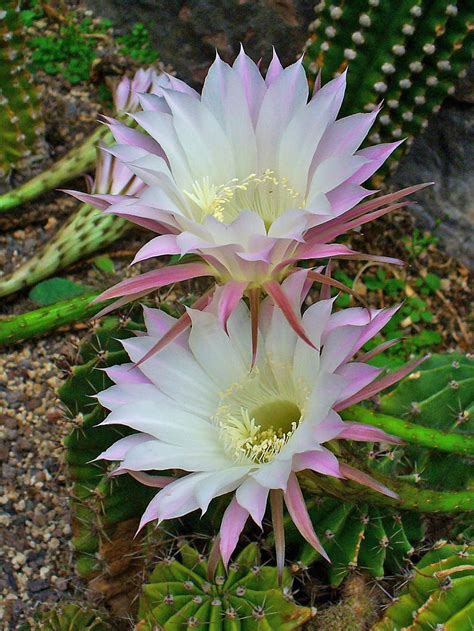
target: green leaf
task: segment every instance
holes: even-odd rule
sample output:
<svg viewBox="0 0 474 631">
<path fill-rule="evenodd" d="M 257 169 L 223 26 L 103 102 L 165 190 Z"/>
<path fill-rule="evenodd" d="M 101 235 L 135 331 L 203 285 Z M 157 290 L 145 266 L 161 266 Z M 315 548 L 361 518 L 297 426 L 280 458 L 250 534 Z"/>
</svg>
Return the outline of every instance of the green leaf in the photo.
<svg viewBox="0 0 474 631">
<path fill-rule="evenodd" d="M 39 283 L 30 291 L 29 296 L 30 300 L 41 306 L 46 306 L 54 304 L 61 301 L 71 299 L 82 295 L 89 292 L 90 288 L 79 284 L 64 278 L 55 277 Z"/>
<path fill-rule="evenodd" d="M 425 283 L 428 287 L 428 288 L 434 292 L 439 289 L 440 289 L 441 285 L 441 278 L 437 275 L 432 273 L 428 273 L 424 279 Z"/>
<path fill-rule="evenodd" d="M 94 258 L 93 262 L 96 268 L 103 272 L 107 274 L 112 274 L 115 272 L 115 268 L 114 263 L 110 257 L 105 255 L 99 255 Z"/>
</svg>

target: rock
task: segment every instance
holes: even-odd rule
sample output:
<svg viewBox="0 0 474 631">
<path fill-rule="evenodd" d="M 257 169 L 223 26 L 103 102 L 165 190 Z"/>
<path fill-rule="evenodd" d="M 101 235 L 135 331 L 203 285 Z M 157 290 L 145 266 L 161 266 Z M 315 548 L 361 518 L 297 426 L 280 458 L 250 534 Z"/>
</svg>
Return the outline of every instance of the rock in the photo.
<svg viewBox="0 0 474 631">
<path fill-rule="evenodd" d="M 150 31 L 151 39 L 160 54 L 161 61 L 172 66 L 180 78 L 195 85 L 201 84 L 217 50 L 225 61 L 233 61 L 241 42 L 255 61 L 262 57 L 266 65 L 270 62 L 273 44 L 285 64 L 292 63 L 301 52 L 307 36 L 307 28 L 314 15 L 314 2 L 306 0 L 266 0 L 258 2 L 249 0 L 222 0 L 218 3 L 207 0 L 137 0 L 133 2 L 126 0 L 85 0 L 94 13 L 112 20 L 117 33 L 128 32 L 134 22 L 143 22 Z"/>
<path fill-rule="evenodd" d="M 422 191 L 415 198 L 420 206 L 411 208 L 421 224 L 440 238 L 440 246 L 449 254 L 461 260 L 470 268 L 474 268 L 474 106 L 465 100 L 462 102 L 448 98 L 438 114 L 432 116 L 430 123 L 425 133 L 415 140 L 408 154 L 403 158 L 390 182 L 396 189 L 420 182 L 434 181 L 435 185 Z"/>
</svg>

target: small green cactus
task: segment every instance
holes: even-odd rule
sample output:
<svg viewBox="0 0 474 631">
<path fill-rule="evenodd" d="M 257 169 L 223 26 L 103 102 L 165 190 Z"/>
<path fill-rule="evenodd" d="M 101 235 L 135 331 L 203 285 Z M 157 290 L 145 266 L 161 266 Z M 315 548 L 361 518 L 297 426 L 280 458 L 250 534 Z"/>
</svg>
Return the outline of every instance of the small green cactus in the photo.
<svg viewBox="0 0 474 631">
<path fill-rule="evenodd" d="M 35 631 L 112 631 L 113 627 L 106 621 L 106 616 L 102 613 L 91 609 L 79 603 L 58 604 L 55 608 L 48 610 L 40 614 L 38 622 L 34 627 Z"/>
<path fill-rule="evenodd" d="M 454 93 L 455 80 L 464 73 L 471 60 L 474 40 L 474 5 L 466 0 L 403 0 L 395 4 L 390 0 L 368 0 L 366 6 L 347 0 L 336 2 L 322 0 L 315 6 L 316 20 L 310 25 L 310 37 L 306 45 L 305 64 L 311 81 L 321 69 L 326 79 L 349 67 L 347 92 L 350 96 L 343 106 L 343 115 L 372 110 L 384 99 L 383 109 L 375 124 L 369 137 L 372 142 L 387 142 L 418 134 L 426 126 L 430 112 L 437 111 L 446 95 Z M 398 156 L 408 145 L 408 141 L 398 151 Z"/>
<path fill-rule="evenodd" d="M 297 606 L 292 597 L 290 575 L 285 570 L 281 586 L 278 580 L 278 571 L 276 567 L 262 565 L 257 544 L 249 544 L 230 566 L 227 574 L 220 563 L 213 578 L 208 577 L 208 560 L 187 544 L 180 549 L 181 562 L 172 557 L 164 559 L 155 568 L 148 582 L 144 585 L 139 607 L 139 621 L 135 631 L 169 631 L 182 628 L 204 631 L 211 629 L 217 631 L 236 630 L 269 631 L 273 630 L 286 631 L 298 629 L 314 615 L 312 608 Z"/>
<path fill-rule="evenodd" d="M 31 74 L 26 70 L 24 56 L 23 28 L 20 19 L 20 4 L 13 0 L 5 0 L 0 7 L 0 154 L 0 181 L 7 178 L 12 169 L 21 169 L 44 151 L 44 129 L 38 97 Z"/>
<path fill-rule="evenodd" d="M 474 547 L 447 544 L 436 547 L 425 555 L 413 569 L 411 573 L 412 578 L 391 606 L 386 611 L 382 620 L 373 626 L 372 631 L 422 631 L 431 629 L 442 631 L 471 631 L 474 623 Z"/>
</svg>

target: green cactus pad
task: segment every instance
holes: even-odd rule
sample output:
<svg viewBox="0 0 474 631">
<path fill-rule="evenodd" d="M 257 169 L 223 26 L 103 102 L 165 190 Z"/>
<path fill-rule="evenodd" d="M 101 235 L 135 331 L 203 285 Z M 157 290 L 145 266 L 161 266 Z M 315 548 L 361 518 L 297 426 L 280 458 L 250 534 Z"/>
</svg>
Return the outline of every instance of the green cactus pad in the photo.
<svg viewBox="0 0 474 631">
<path fill-rule="evenodd" d="M 453 435 L 465 436 L 471 438 L 474 430 L 474 358 L 460 353 L 432 355 L 418 370 L 402 381 L 389 393 L 383 396 L 380 403 L 380 411 L 405 419 L 429 432 L 431 428 Z M 433 489 L 442 490 L 470 489 L 474 483 L 474 466 L 471 458 L 455 453 L 446 454 L 436 450 L 438 444 L 433 440 L 431 449 L 422 449 L 418 447 L 406 447 L 405 454 L 420 477 L 420 482 Z"/>
<path fill-rule="evenodd" d="M 447 544 L 439 547 L 427 553 L 413 569 L 411 579 L 395 601 L 386 611 L 383 619 L 374 626 L 372 631 L 399 631 L 403 629 L 407 631 L 423 631 L 431 629 L 437 629 L 445 631 L 472 631 L 474 618 L 474 547 Z"/>
<path fill-rule="evenodd" d="M 314 615 L 311 608 L 298 606 L 291 596 L 291 578 L 286 571 L 279 586 L 277 567 L 262 565 L 257 544 L 249 544 L 239 555 L 226 572 L 220 564 L 213 579 L 208 578 L 207 560 L 196 550 L 187 545 L 183 546 L 180 551 L 181 561 L 171 558 L 164 559 L 155 568 L 148 582 L 144 585 L 139 608 L 139 622 L 135 631 L 174 631 L 180 629 L 195 629 L 199 631 L 218 630 L 227 631 L 239 630 L 246 631 L 288 631 L 299 628 Z"/>
</svg>

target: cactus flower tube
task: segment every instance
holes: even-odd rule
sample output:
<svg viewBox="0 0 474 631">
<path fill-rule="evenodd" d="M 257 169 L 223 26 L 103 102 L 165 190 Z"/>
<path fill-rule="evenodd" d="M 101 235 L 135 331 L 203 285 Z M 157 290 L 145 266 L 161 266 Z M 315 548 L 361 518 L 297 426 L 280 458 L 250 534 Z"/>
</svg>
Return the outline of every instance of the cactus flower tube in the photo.
<svg viewBox="0 0 474 631">
<path fill-rule="evenodd" d="M 310 99 L 307 82 L 301 61 L 283 69 L 275 53 L 264 80 L 256 64 L 242 51 L 231 68 L 218 57 L 209 70 L 201 95 L 173 77 L 151 94 L 140 96 L 143 110 L 131 115 L 146 134 L 109 120 L 110 127 L 119 143 L 108 150 L 148 185 L 142 193 L 127 199 L 95 196 L 96 204 L 151 230 L 158 235 L 142 247 L 133 262 L 171 254 L 196 254 L 203 262 L 187 268 L 190 278 L 200 275 L 214 276 L 218 285 L 224 285 L 221 310 L 224 323 L 244 294 L 256 305 L 261 291 L 271 296 L 297 332 L 302 335 L 301 325 L 280 288 L 281 283 L 299 261 L 335 257 L 352 257 L 399 263 L 398 259 L 363 255 L 342 244 L 332 243 L 336 237 L 405 204 L 396 202 L 418 187 L 360 203 L 373 192 L 361 186 L 397 147 L 399 142 L 359 149 L 377 115 L 377 111 L 335 120 L 343 100 L 346 81 L 345 73 L 321 87 L 318 82 Z M 160 270 L 120 283 L 103 294 L 101 299 L 120 298 L 116 305 L 120 305 L 168 283 L 167 270 Z M 311 280 L 333 284 L 337 282 L 313 270 Z M 94 198 L 78 194 L 81 199 L 94 204 Z"/>
<path fill-rule="evenodd" d="M 342 420 L 338 412 L 352 404 L 372 396 L 410 372 L 420 362 L 415 362 L 392 374 L 379 377 L 383 370 L 353 359 L 358 350 L 383 327 L 397 309 L 372 310 L 353 308 L 331 314 L 334 299 L 321 300 L 307 309 L 302 319 L 312 347 L 299 338 L 269 296 L 262 302 L 259 323 L 261 339 L 255 363 L 250 373 L 250 313 L 244 301 L 239 301 L 228 320 L 226 333 L 218 316 L 218 294 L 204 310 L 188 310 L 193 325 L 159 353 L 137 365 L 159 339 L 173 324 L 173 319 L 160 310 L 145 308 L 146 333 L 122 342 L 132 362 L 105 370 L 115 384 L 97 395 L 99 402 L 111 412 L 101 425 L 124 425 L 139 432 L 118 440 L 98 458 L 120 462 L 112 475 L 129 474 L 144 484 L 161 489 L 149 504 L 141 520 L 141 527 L 148 523 L 180 517 L 198 509 L 206 511 L 212 499 L 227 493 L 235 493 L 224 514 L 220 532 L 220 549 L 224 562 L 228 562 L 249 515 L 259 527 L 270 498 L 279 568 L 284 563 L 283 503 L 304 538 L 321 553 L 325 555 L 311 524 L 296 474 L 307 469 L 338 478 L 354 480 L 394 498 L 396 494 L 365 473 L 341 462 L 324 444 L 339 439 L 370 441 L 401 442 L 378 428 Z M 301 270 L 283 282 L 283 288 L 294 310 L 298 312 L 307 293 L 308 270 Z M 182 475 L 176 478 L 155 474 L 161 470 L 182 470 Z"/>
</svg>

